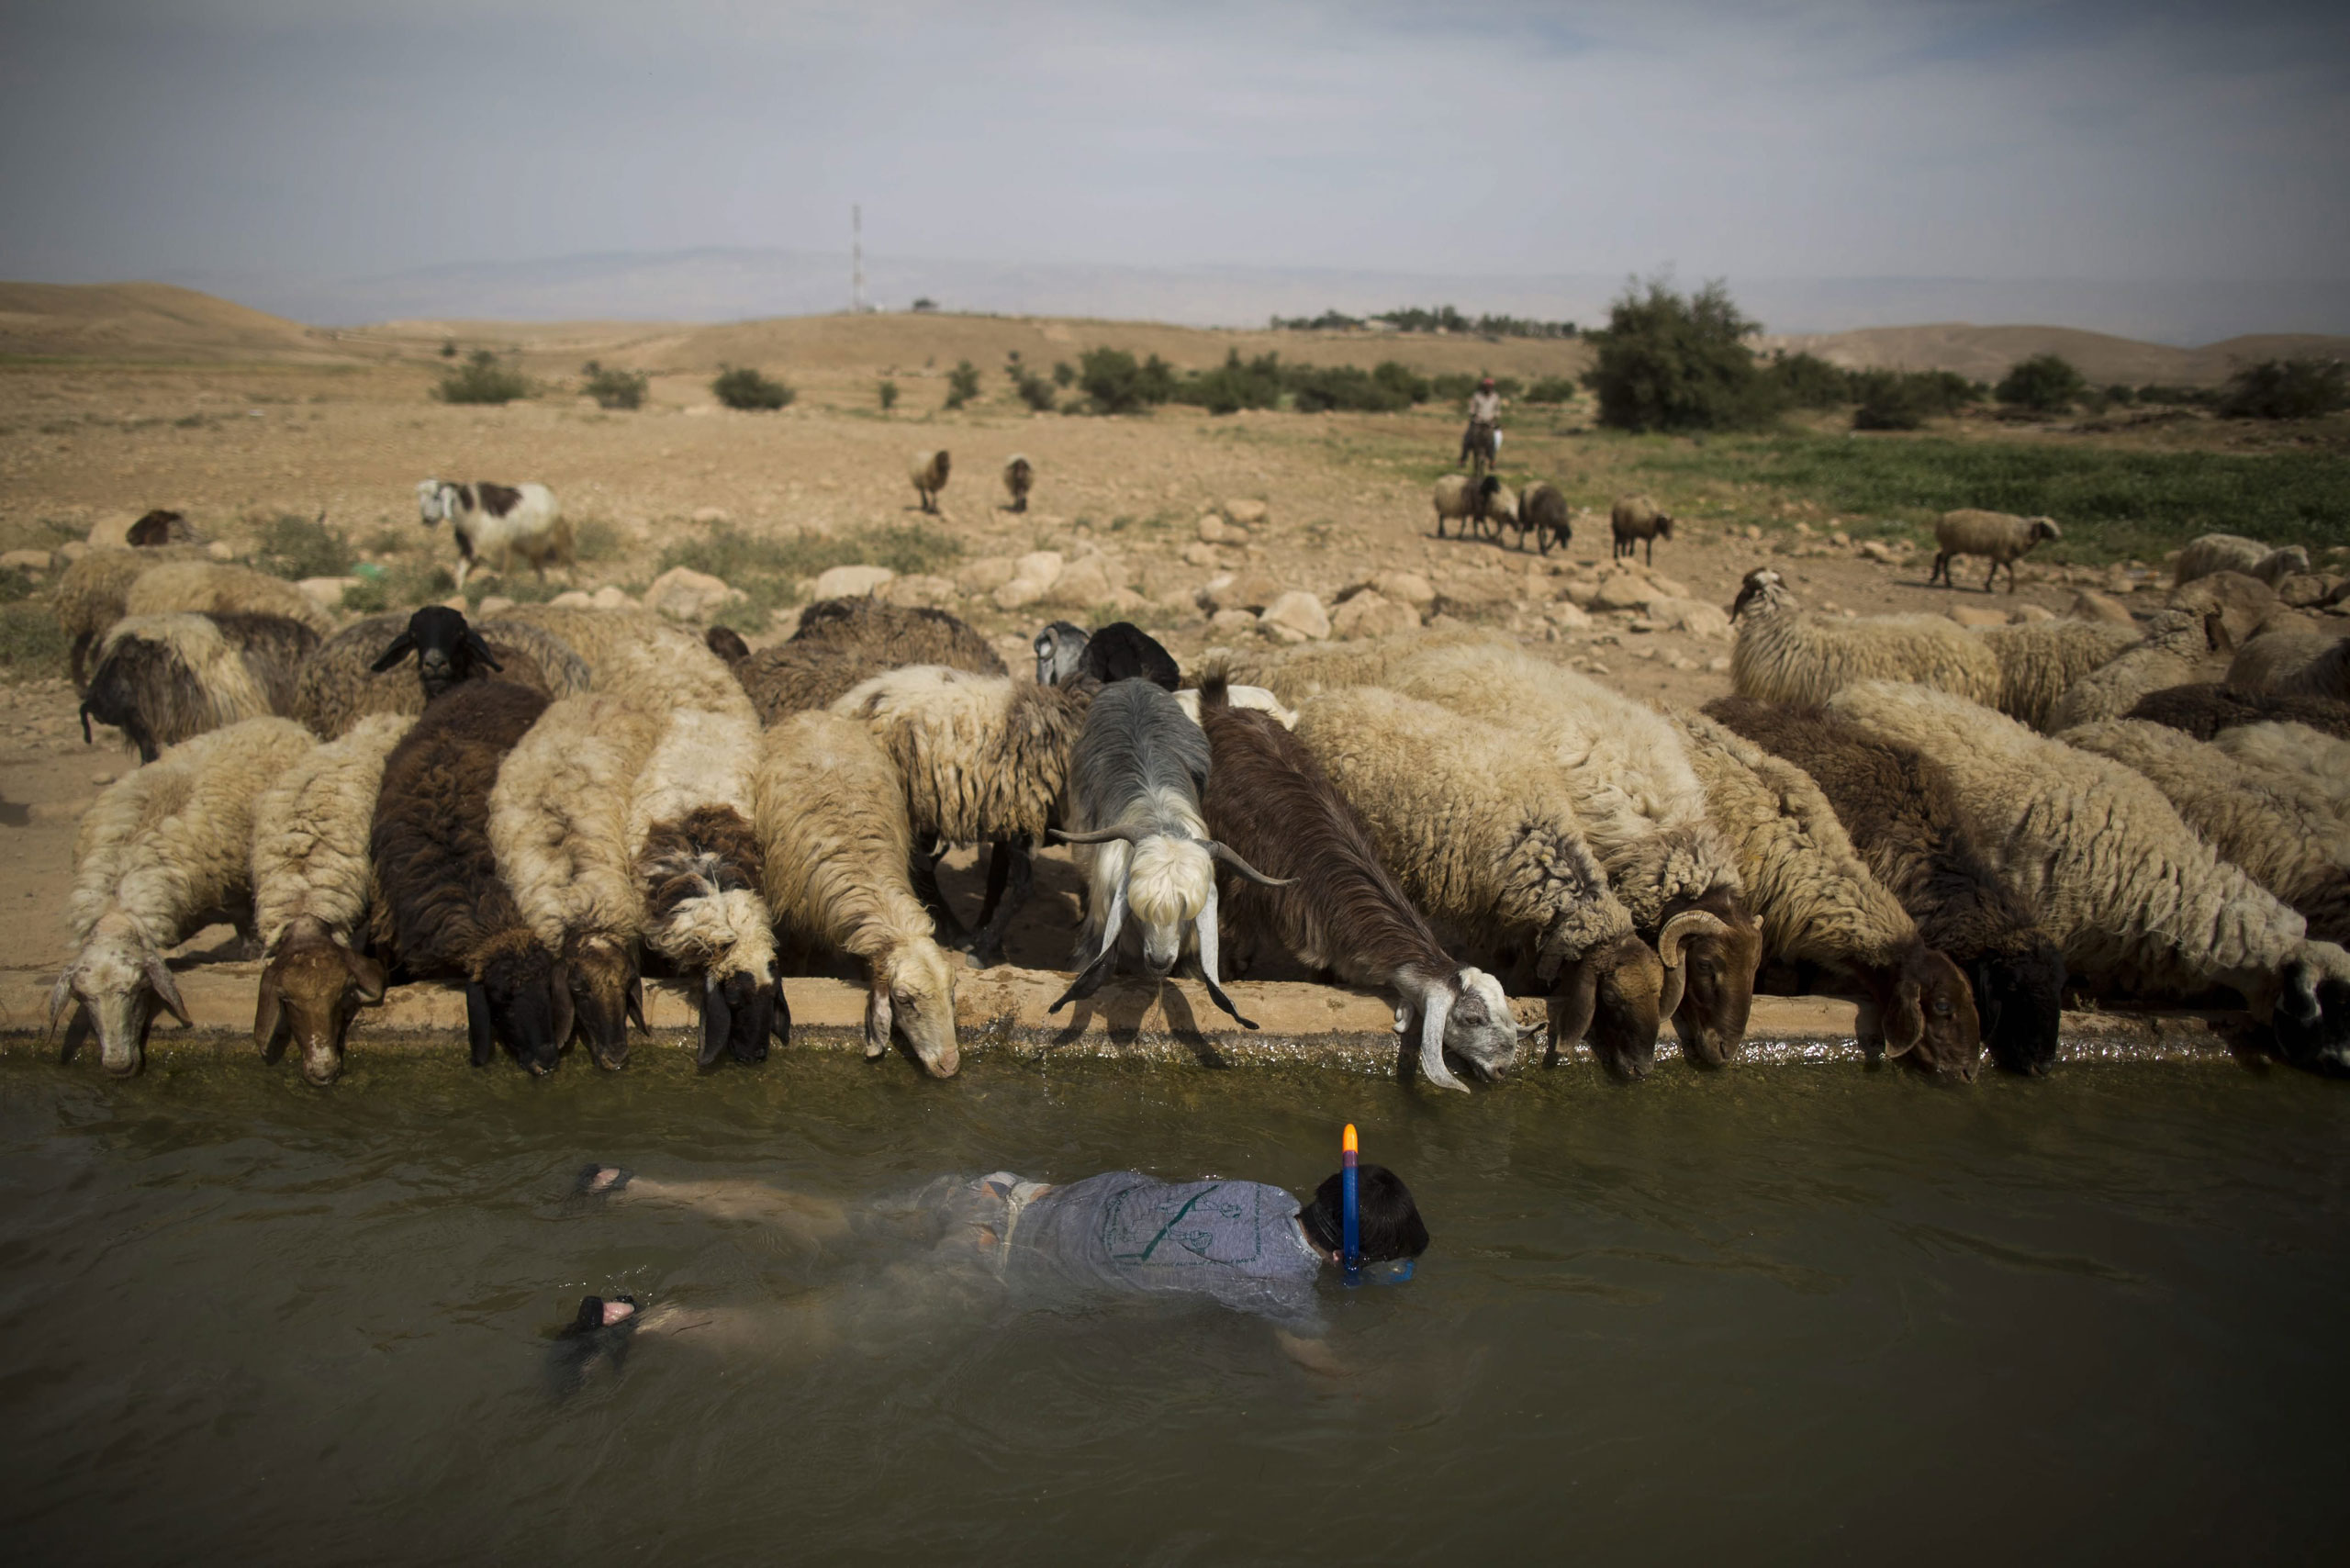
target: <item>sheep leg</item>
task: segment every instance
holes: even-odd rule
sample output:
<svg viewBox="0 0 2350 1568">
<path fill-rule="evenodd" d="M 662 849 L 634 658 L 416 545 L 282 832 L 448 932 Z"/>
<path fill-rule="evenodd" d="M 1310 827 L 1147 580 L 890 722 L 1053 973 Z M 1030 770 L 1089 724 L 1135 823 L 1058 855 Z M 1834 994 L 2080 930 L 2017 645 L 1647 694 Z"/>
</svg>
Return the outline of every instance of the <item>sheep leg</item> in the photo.
<svg viewBox="0 0 2350 1568">
<path fill-rule="evenodd" d="M 925 834 L 913 849 L 909 861 L 909 876 L 914 893 L 933 918 L 935 938 L 944 946 L 960 947 L 967 946 L 970 937 L 948 906 L 937 881 L 936 868 L 946 848 L 934 834 Z"/>
<path fill-rule="evenodd" d="M 1984 590 L 1987 594 L 1994 592 L 1999 567 L 1999 564 L 1996 557 L 1992 560 L 1990 570 L 1987 576 Z"/>
<path fill-rule="evenodd" d="M 1033 885 L 1033 858 L 1027 842 L 1021 840 L 1000 843 L 993 847 L 990 860 L 988 895 L 980 915 L 981 924 L 970 949 L 972 961 L 979 968 L 990 968 L 1004 963 L 1003 943 L 1011 924 L 1029 900 Z"/>
<path fill-rule="evenodd" d="M 1952 556 L 1947 551 L 1937 554 L 1930 572 L 1928 586 L 1931 586 L 1938 580 L 1942 582 L 1946 587 L 1950 586 L 1949 565 Z"/>
</svg>

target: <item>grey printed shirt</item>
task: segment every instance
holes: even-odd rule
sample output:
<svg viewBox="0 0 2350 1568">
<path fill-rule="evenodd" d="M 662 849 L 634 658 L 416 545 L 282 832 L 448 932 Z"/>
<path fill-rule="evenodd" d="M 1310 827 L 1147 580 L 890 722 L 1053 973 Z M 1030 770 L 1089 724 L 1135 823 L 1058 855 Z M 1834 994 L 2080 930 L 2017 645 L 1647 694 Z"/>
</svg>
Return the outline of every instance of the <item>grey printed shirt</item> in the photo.
<svg viewBox="0 0 2350 1568">
<path fill-rule="evenodd" d="M 1294 1331 L 1318 1333 L 1322 1325 L 1314 1293 L 1323 1260 L 1306 1245 L 1296 1223 L 1299 1203 L 1285 1190 L 1258 1182 L 1216 1181 L 1169 1183 L 1130 1171 L 1102 1174 L 1051 1189 L 1026 1204 L 1014 1229 L 1006 1276 L 1013 1280 L 1050 1271 L 1072 1282 L 1120 1293 L 1187 1294 L 1207 1297 L 1228 1308 L 1263 1316 Z"/>
</svg>

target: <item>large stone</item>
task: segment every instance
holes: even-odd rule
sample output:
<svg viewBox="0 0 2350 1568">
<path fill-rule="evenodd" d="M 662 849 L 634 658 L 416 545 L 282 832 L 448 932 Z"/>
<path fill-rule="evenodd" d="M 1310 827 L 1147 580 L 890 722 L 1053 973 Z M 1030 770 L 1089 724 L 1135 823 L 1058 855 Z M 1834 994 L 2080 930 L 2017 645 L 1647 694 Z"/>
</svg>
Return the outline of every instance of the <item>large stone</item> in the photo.
<svg viewBox="0 0 2350 1568">
<path fill-rule="evenodd" d="M 2070 618 L 2092 622 L 2131 626 L 2135 625 L 2135 619 L 2125 606 L 2099 591 L 2086 588 L 2077 591 L 2067 613 Z"/>
<path fill-rule="evenodd" d="M 1329 619 L 1330 629 L 1337 637 L 1347 640 L 1384 636 L 1416 629 L 1419 624 L 1419 615 L 1412 606 L 1387 599 L 1375 590 L 1366 589 L 1339 604 Z"/>
<path fill-rule="evenodd" d="M 1718 606 L 1694 599 L 1660 596 L 1651 599 L 1647 607 L 1647 617 L 1660 628 L 1684 631 L 1698 637 L 1716 640 L 1727 640 L 1731 634 L 1731 622 L 1726 611 Z"/>
<path fill-rule="evenodd" d="M 497 617 L 514 608 L 517 601 L 507 596 L 492 594 L 482 599 L 476 607 L 475 613 L 479 619 L 486 620 Z"/>
<path fill-rule="evenodd" d="M 1963 627 L 1970 629 L 1980 629 L 2009 625 L 2009 620 L 2005 611 L 1974 605 L 1955 605 L 1946 611 L 1948 618 Z"/>
<path fill-rule="evenodd" d="M 1543 615 L 1551 624 L 1562 630 L 1585 630 L 1593 624 L 1592 617 L 1583 610 L 1570 600 L 1561 599 L 1543 606 Z"/>
<path fill-rule="evenodd" d="M 1248 499 L 1235 499 L 1225 501 L 1221 509 L 1225 517 L 1244 528 L 1251 528 L 1262 523 L 1268 516 L 1268 507 L 1263 501 Z"/>
<path fill-rule="evenodd" d="M 1259 624 L 1257 617 L 1249 611 L 1236 609 L 1216 611 L 1210 619 L 1210 626 L 1216 633 L 1230 635 L 1256 630 Z"/>
<path fill-rule="evenodd" d="M 1046 603 L 1064 608 L 1084 610 L 1107 602 L 1119 585 L 1114 583 L 1102 556 L 1089 556 L 1070 564 L 1062 570 L 1046 597 Z"/>
<path fill-rule="evenodd" d="M 876 598 L 902 608 L 938 608 L 953 604 L 958 597 L 957 582 L 943 577 L 923 574 L 899 576 L 875 591 Z"/>
<path fill-rule="evenodd" d="M 1014 580 L 1025 579 L 1036 582 L 1044 588 L 1050 588 L 1059 577 L 1064 567 L 1064 558 L 1060 552 L 1045 550 L 1028 553 L 1018 558 L 1015 566 Z"/>
<path fill-rule="evenodd" d="M 2019 607 L 2009 613 L 2009 623 L 2020 625 L 2054 621 L 2058 619 L 2053 612 L 2038 604 L 2026 604 Z"/>
<path fill-rule="evenodd" d="M 1686 597 L 1682 595 L 1661 595 L 1649 580 L 1635 573 L 1615 571 L 1601 578 L 1591 589 L 1587 608 L 1601 610 L 1645 610 L 1658 597 Z"/>
<path fill-rule="evenodd" d="M 846 565 L 828 569 L 817 576 L 812 595 L 817 599 L 867 597 L 898 576 L 893 570 L 884 566 L 866 565 Z"/>
<path fill-rule="evenodd" d="M 1222 543 L 1246 543 L 1248 536 L 1245 531 L 1236 528 L 1212 512 L 1200 517 L 1196 526 L 1196 538 L 1201 543 L 1212 545 Z"/>
<path fill-rule="evenodd" d="M 339 610 L 342 603 L 343 594 L 348 588 L 360 586 L 362 579 L 356 577 L 314 577 L 299 580 L 296 586 L 321 608 L 330 612 Z"/>
<path fill-rule="evenodd" d="M 207 543 L 206 552 L 208 557 L 216 561 L 228 562 L 235 560 L 237 556 L 236 549 L 225 541 L 214 540 Z"/>
<path fill-rule="evenodd" d="M 1188 543 L 1182 551 L 1182 561 L 1191 566 L 1212 569 L 1220 566 L 1222 559 L 1216 545 L 1203 541 Z"/>
<path fill-rule="evenodd" d="M 592 597 L 587 592 L 575 588 L 560 592 L 548 601 L 552 607 L 558 608 L 589 610 L 594 608 Z"/>
<path fill-rule="evenodd" d="M 957 573 L 956 581 L 964 592 L 978 595 L 990 594 L 1012 580 L 1017 571 L 1017 563 L 1009 556 L 990 556 L 976 559 L 964 565 Z"/>
<path fill-rule="evenodd" d="M 1654 594 L 1675 599 L 1689 599 L 1694 597 L 1689 588 L 1676 580 L 1643 566 L 1638 569 L 1638 574 L 1646 577 Z"/>
<path fill-rule="evenodd" d="M 1332 628 L 1330 618 L 1315 595 L 1302 590 L 1291 590 L 1281 594 L 1260 613 L 1260 622 L 1284 641 L 1294 640 L 1321 640 L 1329 637 Z"/>
<path fill-rule="evenodd" d="M 1200 591 L 1200 600 L 1203 608 L 1215 611 L 1236 609 L 1259 612 L 1270 607 L 1284 591 L 1281 585 L 1267 574 L 1254 571 L 1244 571 L 1214 577 Z"/>
<path fill-rule="evenodd" d="M 674 567 L 655 579 L 644 595 L 645 607 L 676 619 L 700 622 L 729 605 L 744 600 L 747 596 L 718 577 L 683 566 Z"/>
<path fill-rule="evenodd" d="M 1371 577 L 1370 587 L 1389 600 L 1422 609 L 1433 603 L 1436 592 L 1427 578 L 1419 574 L 1406 571 L 1390 570 L 1378 573 Z"/>
<path fill-rule="evenodd" d="M 606 584 L 593 591 L 590 603 L 599 610 L 614 611 L 637 609 L 636 603 L 624 589 L 616 585 Z"/>
<path fill-rule="evenodd" d="M 0 552 L 0 569 L 17 569 L 35 573 L 47 572 L 51 563 L 51 555 L 48 550 L 26 548 Z"/>
</svg>

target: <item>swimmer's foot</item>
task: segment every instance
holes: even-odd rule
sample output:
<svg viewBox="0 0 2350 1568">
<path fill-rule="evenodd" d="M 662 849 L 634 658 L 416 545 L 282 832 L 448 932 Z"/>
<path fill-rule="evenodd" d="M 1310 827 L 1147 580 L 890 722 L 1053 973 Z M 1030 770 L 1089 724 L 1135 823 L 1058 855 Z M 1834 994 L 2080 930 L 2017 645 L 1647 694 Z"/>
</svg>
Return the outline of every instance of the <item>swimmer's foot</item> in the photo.
<svg viewBox="0 0 2350 1568">
<path fill-rule="evenodd" d="M 575 1180 L 573 1191 L 575 1196 L 588 1197 L 605 1196 L 623 1190 L 633 1177 L 633 1172 L 623 1168 L 590 1163 L 581 1169 Z"/>
<path fill-rule="evenodd" d="M 592 1295 L 583 1297 L 572 1322 L 562 1331 L 549 1355 L 548 1371 L 550 1392 L 562 1399 L 578 1391 L 599 1364 L 617 1371 L 624 1359 L 628 1339 L 637 1327 L 638 1305 L 633 1297 L 623 1294 L 609 1299 Z"/>
</svg>

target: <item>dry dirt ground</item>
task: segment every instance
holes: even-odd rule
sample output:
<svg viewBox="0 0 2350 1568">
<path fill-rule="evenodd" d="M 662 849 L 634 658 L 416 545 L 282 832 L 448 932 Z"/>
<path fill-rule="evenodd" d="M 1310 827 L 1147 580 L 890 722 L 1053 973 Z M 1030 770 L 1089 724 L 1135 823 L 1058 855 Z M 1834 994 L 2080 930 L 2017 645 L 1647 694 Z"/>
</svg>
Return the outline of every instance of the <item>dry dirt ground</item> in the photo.
<svg viewBox="0 0 2350 1568">
<path fill-rule="evenodd" d="M 902 317 L 688 330 L 638 326 L 377 329 L 339 364 L 0 364 L 0 547 L 54 543 L 160 504 L 182 508 L 206 534 L 242 553 L 268 518 L 326 514 L 374 563 L 453 562 L 447 532 L 419 527 L 412 487 L 426 476 L 546 482 L 604 550 L 567 576 L 570 586 L 643 590 L 668 546 L 701 536 L 715 517 L 754 535 L 846 534 L 880 525 L 920 525 L 960 547 L 959 566 L 1039 550 L 1102 554 L 1133 609 L 1187 663 L 1239 633 L 1214 629 L 1194 595 L 1220 574 L 1248 570 L 1331 601 L 1383 570 L 1419 574 L 1437 596 L 1429 612 L 1509 629 L 1642 699 L 1694 705 L 1728 690 L 1726 633 L 1651 628 L 1639 611 L 1580 608 L 1609 557 L 1605 514 L 1583 512 L 1571 546 L 1550 556 L 1431 536 L 1428 487 L 1457 450 L 1459 420 L 1449 409 L 1384 415 L 1246 413 L 1216 419 L 1183 407 L 1130 419 L 1032 415 L 1013 399 L 1000 370 L 1008 345 L 1040 368 L 1108 332 L 1099 324 Z M 1857 612 L 2068 607 L 2083 578 L 2117 592 L 2151 579 L 2121 569 L 2023 567 L 2020 594 L 1952 593 L 1925 586 L 1928 553 L 1885 563 L 1839 541 L 1841 519 L 1775 499 L 1741 506 L 1739 518 L 1693 513 L 1655 554 L 1660 590 L 1725 608 L 1748 568 L 1777 564 L 1810 607 Z M 129 759 L 108 731 L 84 746 L 68 686 L 38 680 L 0 686 L 0 830 L 12 968 L 50 969 L 60 958 L 74 817 Z M 427 397 L 443 337 L 523 345 L 525 368 L 548 379 L 575 375 L 582 358 L 659 367 L 646 409 L 610 413 L 565 392 L 500 408 L 446 407 Z M 1589 405 L 1511 410 L 1505 465 L 1513 477 L 1547 476 L 1588 510 L 1630 486 L 1627 442 L 1588 432 Z M 1578 344 L 1402 344 L 1426 371 L 1493 365 L 1528 377 L 1578 369 Z M 720 409 L 707 389 L 712 359 L 732 352 L 794 382 L 800 397 L 780 413 Z M 986 593 L 940 587 L 941 599 L 996 638 L 1016 670 L 1036 625 L 1096 607 L 1046 602 L 1007 612 Z M 1075 924 L 1072 878 L 1051 865 L 1013 961 L 1058 968 Z M 1160 330 L 1186 363 L 1214 363 L 1227 346 L 1311 351 L 1270 336 L 1126 328 L 1124 342 Z M 911 453 L 936 446 L 955 454 L 939 517 L 921 514 L 904 474 Z M 943 412 L 944 368 L 966 356 L 986 373 L 986 393 L 967 410 Z M 997 475 L 1015 451 L 1034 461 L 1039 477 L 1028 514 L 1007 511 Z M 1199 520 L 1261 506 L 1244 540 L 1203 545 Z M 904 390 L 896 412 L 881 414 L 873 389 L 886 375 Z M 754 642 L 785 634 L 789 611 Z"/>
</svg>

